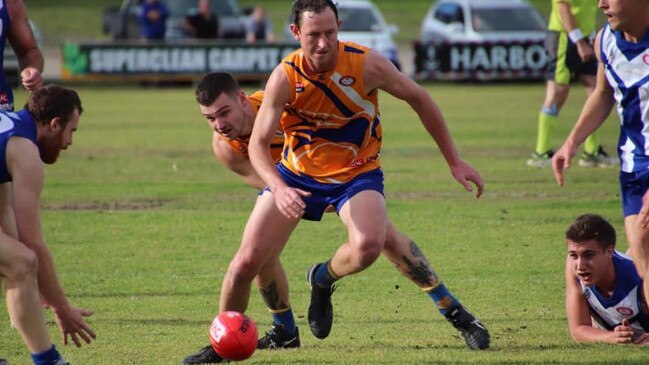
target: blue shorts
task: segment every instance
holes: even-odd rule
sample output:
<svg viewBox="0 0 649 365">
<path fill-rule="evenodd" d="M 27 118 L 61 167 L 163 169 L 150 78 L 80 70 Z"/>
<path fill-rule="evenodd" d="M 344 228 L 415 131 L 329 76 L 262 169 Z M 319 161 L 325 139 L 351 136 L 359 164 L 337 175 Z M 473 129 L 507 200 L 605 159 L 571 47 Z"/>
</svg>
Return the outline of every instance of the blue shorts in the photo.
<svg viewBox="0 0 649 365">
<path fill-rule="evenodd" d="M 384 176 L 382 170 L 376 169 L 362 174 L 348 182 L 340 184 L 329 184 L 321 183 L 309 177 L 296 175 L 281 164 L 277 164 L 277 169 L 286 184 L 291 187 L 301 189 L 311 193 L 311 197 L 302 197 L 306 205 L 305 213 L 302 218 L 307 220 L 320 221 L 326 208 L 330 205 L 335 206 L 337 213 L 349 199 L 361 191 L 370 190 L 376 191 L 384 196 L 384 189 L 383 182 Z M 265 190 L 270 190 L 267 186 Z"/>
<path fill-rule="evenodd" d="M 623 213 L 625 218 L 626 216 L 638 214 L 642 206 L 642 199 L 644 195 L 649 187 L 649 170 L 641 170 L 643 171 L 629 173 L 625 172 L 620 172 L 620 186 L 621 192 Z"/>
</svg>

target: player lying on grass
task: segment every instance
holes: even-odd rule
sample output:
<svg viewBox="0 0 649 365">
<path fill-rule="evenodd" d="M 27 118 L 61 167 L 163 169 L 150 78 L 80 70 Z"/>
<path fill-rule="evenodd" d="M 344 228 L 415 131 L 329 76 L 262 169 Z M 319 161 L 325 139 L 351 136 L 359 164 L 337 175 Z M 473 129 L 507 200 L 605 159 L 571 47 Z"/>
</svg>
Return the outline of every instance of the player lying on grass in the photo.
<svg viewBox="0 0 649 365">
<path fill-rule="evenodd" d="M 566 288 L 566 309 L 569 329 L 573 339 L 578 342 L 593 342 L 649 344 L 649 310 L 642 294 L 643 282 L 639 276 L 633 263 L 629 257 L 615 250 L 616 232 L 609 222 L 600 216 L 591 214 L 586 214 L 577 218 L 566 231 L 566 238 L 568 249 L 565 268 Z"/>
<path fill-rule="evenodd" d="M 222 164 L 240 176 L 247 185 L 262 190 L 266 185 L 251 166 L 247 150 L 249 139 L 263 95 L 262 90 L 246 96 L 230 73 L 212 73 L 205 76 L 197 87 L 196 96 L 200 111 L 213 131 L 212 146 L 214 154 Z M 389 222 L 387 235 L 383 253 L 403 275 L 410 279 L 433 299 L 439 310 L 463 335 L 468 346 L 473 349 L 485 348 L 489 346 L 489 334 L 482 324 L 463 308 L 459 301 L 445 287 L 419 248 L 411 239 L 399 232 Z M 273 317 L 273 329 L 259 340 L 258 348 L 283 348 L 300 346 L 299 338 L 292 311 L 289 303 L 288 282 L 279 259 L 267 266 L 271 269 L 260 272 L 256 280 L 259 290 Z M 185 364 L 198 363 L 207 359 L 217 363 L 218 356 L 209 345 L 196 354 L 186 359 Z M 278 130 L 270 147 L 275 162 L 279 161 L 284 142 L 284 134 Z"/>
</svg>

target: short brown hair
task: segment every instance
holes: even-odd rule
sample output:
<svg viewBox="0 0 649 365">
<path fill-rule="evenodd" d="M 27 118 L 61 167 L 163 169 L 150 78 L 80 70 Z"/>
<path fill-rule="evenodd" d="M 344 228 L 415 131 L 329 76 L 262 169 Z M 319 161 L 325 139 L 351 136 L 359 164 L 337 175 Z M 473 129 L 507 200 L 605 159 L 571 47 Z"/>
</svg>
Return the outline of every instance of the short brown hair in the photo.
<svg viewBox="0 0 649 365">
<path fill-rule="evenodd" d="M 76 109 L 80 116 L 83 111 L 80 99 L 76 91 L 57 85 L 52 84 L 43 87 L 37 90 L 33 91 L 23 108 L 28 110 L 37 123 L 47 123 L 57 117 L 61 119 L 61 124 L 64 128 Z"/>
<path fill-rule="evenodd" d="M 237 93 L 242 89 L 232 74 L 225 72 L 214 72 L 206 75 L 203 78 L 199 83 L 195 91 L 196 100 L 200 105 L 209 106 L 224 92 L 229 95 Z"/>
<path fill-rule="evenodd" d="M 328 7 L 332 9 L 335 15 L 336 21 L 338 21 L 338 13 L 336 5 L 332 0 L 294 0 L 291 11 L 291 17 L 292 21 L 298 28 L 300 27 L 301 17 L 302 13 L 307 12 L 312 12 L 318 14 L 324 11 Z"/>
<path fill-rule="evenodd" d="M 614 227 L 605 219 L 599 215 L 595 214 L 585 214 L 576 218 L 576 219 L 569 227 L 566 232 L 566 239 L 578 243 L 592 240 L 596 240 L 601 248 L 605 249 L 616 244 L 616 233 Z"/>
</svg>

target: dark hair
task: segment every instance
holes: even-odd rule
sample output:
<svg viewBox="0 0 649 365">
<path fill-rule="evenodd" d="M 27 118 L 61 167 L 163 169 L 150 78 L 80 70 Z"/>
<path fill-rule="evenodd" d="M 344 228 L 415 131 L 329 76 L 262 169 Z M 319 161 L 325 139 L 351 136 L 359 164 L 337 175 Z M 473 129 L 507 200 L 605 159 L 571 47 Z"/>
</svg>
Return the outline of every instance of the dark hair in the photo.
<svg viewBox="0 0 649 365">
<path fill-rule="evenodd" d="M 576 219 L 570 226 L 566 232 L 566 238 L 571 241 L 578 243 L 595 239 L 601 248 L 605 249 L 616 244 L 616 233 L 614 228 L 607 220 L 600 216 L 595 214 L 585 214 L 576 218 Z"/>
<path fill-rule="evenodd" d="M 200 105 L 209 106 L 224 92 L 230 95 L 237 93 L 242 89 L 232 74 L 225 72 L 216 72 L 205 75 L 199 83 L 195 91 L 196 100 Z"/>
<path fill-rule="evenodd" d="M 28 110 L 36 122 L 47 123 L 56 117 L 60 118 L 62 127 L 65 127 L 76 109 L 81 116 L 83 110 L 80 99 L 76 91 L 57 85 L 52 84 L 43 87 L 33 92 L 23 108 Z"/>
<path fill-rule="evenodd" d="M 324 11 L 328 7 L 332 9 L 335 15 L 337 22 L 338 20 L 338 13 L 336 5 L 332 0 L 294 0 L 291 11 L 291 18 L 293 23 L 299 28 L 300 26 L 301 17 L 302 13 L 307 12 L 312 12 L 318 14 Z"/>
</svg>

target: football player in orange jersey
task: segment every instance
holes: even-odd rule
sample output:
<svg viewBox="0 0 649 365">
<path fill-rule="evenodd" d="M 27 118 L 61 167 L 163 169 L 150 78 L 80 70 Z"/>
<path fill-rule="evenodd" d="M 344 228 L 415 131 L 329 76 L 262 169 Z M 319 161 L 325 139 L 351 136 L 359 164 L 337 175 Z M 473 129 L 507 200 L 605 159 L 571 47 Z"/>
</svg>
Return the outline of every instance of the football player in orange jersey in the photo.
<svg viewBox="0 0 649 365">
<path fill-rule="evenodd" d="M 266 185 L 253 168 L 248 155 L 249 138 L 253 128 L 256 114 L 263 99 L 264 91 L 258 91 L 246 96 L 232 74 L 224 72 L 215 72 L 204 76 L 197 86 L 195 95 L 201 113 L 207 120 L 208 124 L 213 131 L 212 146 L 215 157 L 226 167 L 239 175 L 247 185 L 262 190 Z M 262 269 L 257 276 L 256 282 L 260 292 L 273 317 L 273 328 L 259 339 L 258 348 L 292 348 L 300 346 L 299 335 L 289 301 L 288 284 L 286 276 L 279 262 L 268 266 L 279 270 L 266 272 Z M 424 291 L 431 292 L 430 288 L 444 286 L 417 244 L 408 237 L 396 230 L 389 220 L 383 253 L 403 275 L 410 279 Z M 185 362 L 190 364 L 208 360 L 216 363 L 219 357 L 209 345 L 187 358 Z M 278 130 L 270 146 L 271 156 L 275 162 L 279 162 L 284 139 L 283 132 Z M 449 295 L 449 301 L 456 299 Z"/>
<path fill-rule="evenodd" d="M 425 90 L 395 68 L 391 62 L 366 47 L 337 41 L 339 23 L 335 6 L 331 0 L 296 0 L 293 5 L 292 31 L 302 48 L 286 57 L 271 75 L 250 139 L 249 150 L 251 164 L 267 186 L 258 199 L 244 232 L 241 246 L 231 262 L 223 282 L 220 299 L 220 311 L 233 310 L 245 313 L 249 299 L 251 284 L 260 272 L 270 272 L 289 236 L 301 218 L 319 220 L 326 208 L 333 205 L 348 230 L 349 241 L 343 244 L 329 261 L 312 266 L 307 274 L 311 288 L 311 304 L 309 308 L 309 324 L 314 335 L 319 338 L 328 337 L 333 319 L 331 296 L 334 289 L 333 282 L 345 276 L 361 271 L 371 265 L 384 249 L 389 224 L 383 193 L 383 173 L 380 168 L 381 128 L 377 94 L 380 88 L 408 102 L 418 114 L 422 122 L 440 148 L 455 178 L 470 192 L 477 186 L 476 196 L 482 195 L 484 183 L 479 173 L 459 157 L 440 111 Z M 487 329 L 451 295 L 441 282 L 437 281 L 426 289 L 442 313 L 462 333 L 468 346 L 473 349 L 488 348 L 490 340 Z M 280 163 L 276 165 L 269 148 L 278 128 L 284 131 L 286 140 Z"/>
</svg>

